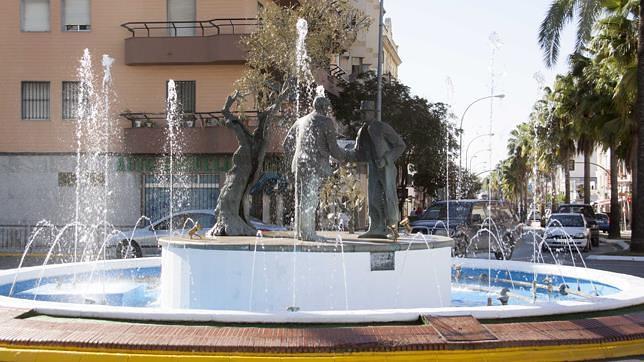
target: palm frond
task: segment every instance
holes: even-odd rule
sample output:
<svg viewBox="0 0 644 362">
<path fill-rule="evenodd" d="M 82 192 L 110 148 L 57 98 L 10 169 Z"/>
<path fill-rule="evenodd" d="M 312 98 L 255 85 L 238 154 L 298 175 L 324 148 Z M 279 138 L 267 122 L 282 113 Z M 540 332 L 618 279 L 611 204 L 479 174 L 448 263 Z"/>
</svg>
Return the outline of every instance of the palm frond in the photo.
<svg viewBox="0 0 644 362">
<path fill-rule="evenodd" d="M 554 0 L 551 5 L 545 17 L 540 26 L 538 37 L 538 43 L 544 53 L 544 60 L 548 68 L 551 67 L 556 63 L 559 53 L 560 34 L 563 28 L 572 20 L 577 0 Z"/>
</svg>

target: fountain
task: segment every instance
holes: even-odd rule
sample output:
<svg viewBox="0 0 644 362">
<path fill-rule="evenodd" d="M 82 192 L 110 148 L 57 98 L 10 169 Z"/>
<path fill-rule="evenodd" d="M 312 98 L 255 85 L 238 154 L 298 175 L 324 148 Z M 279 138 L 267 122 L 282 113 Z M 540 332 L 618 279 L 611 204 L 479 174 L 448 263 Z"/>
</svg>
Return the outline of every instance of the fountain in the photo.
<svg viewBox="0 0 644 362">
<path fill-rule="evenodd" d="M 49 254 L 67 230 L 75 229 L 73 262 L 0 271 L 0 307 L 26 309 L 34 313 L 55 316 L 139 321 L 240 323 L 365 324 L 398 322 L 411 323 L 440 316 L 471 316 L 481 319 L 528 317 L 614 310 L 644 303 L 644 283 L 637 277 L 570 266 L 485 259 L 453 258 L 449 221 L 433 228 L 445 230 L 445 235 L 398 234 L 373 194 L 369 212 L 381 212 L 377 232 L 359 237 L 340 232 L 282 233 L 248 235 L 248 229 L 242 226 L 238 235 L 232 235 L 223 218 L 219 220 L 221 233 L 202 240 L 194 240 L 183 234 L 161 239 L 162 256 L 154 258 L 107 260 L 75 254 L 79 244 L 97 246 L 99 257 L 111 233 L 104 216 L 108 211 L 109 191 L 104 191 L 94 203 L 80 197 L 76 204 L 76 220 L 59 231 Z M 103 175 L 105 189 L 109 185 L 107 171 L 99 166 L 109 164 L 107 149 L 98 148 L 85 159 L 79 151 L 77 172 L 78 192 L 96 185 L 88 185 L 96 173 Z M 175 146 L 177 129 L 176 94 L 170 80 L 168 109 L 170 212 L 174 207 L 174 160 L 181 155 Z M 308 150 L 297 155 L 313 162 L 301 171 L 299 182 L 307 183 L 314 168 L 328 165 L 329 154 L 350 160 L 374 155 L 334 150 L 334 137 L 320 160 Z M 298 137 L 315 139 L 308 145 L 318 146 L 310 123 L 328 121 L 321 106 L 324 102 L 324 89 L 317 88 L 313 112 L 297 121 L 310 121 Z M 81 102 L 80 118 L 96 123 L 98 109 L 108 110 L 109 101 L 100 107 L 90 102 Z M 501 244 L 502 237 L 495 234 L 494 220 L 486 219 L 477 238 L 484 237 Z M 89 133 L 79 125 L 79 150 L 108 144 L 109 127 L 95 143 L 84 146 L 82 141 Z M 92 225 L 87 236 L 103 231 L 101 243 L 91 242 L 81 231 L 84 224 Z M 225 110 L 228 123 L 240 123 L 229 110 L 239 94 L 229 98 Z M 91 76 L 81 89 L 84 100 L 94 97 Z M 249 154 L 240 145 L 235 161 L 243 162 Z M 264 111 L 260 117 L 271 118 L 277 106 Z M 87 51 L 82 63 L 85 68 L 91 61 Z M 383 159 L 369 159 L 374 169 Z M 303 207 L 295 212 L 301 216 L 310 211 Z M 103 222 L 85 221 L 91 214 Z M 103 87 L 109 87 L 111 78 L 106 74 Z M 238 203 L 235 216 L 243 223 Z M 392 227 L 389 239 L 384 234 L 386 227 Z M 110 58 L 104 58 L 104 66 L 109 70 Z M 280 89 L 280 100 L 290 90 Z M 392 156 L 385 161 L 393 163 L 396 157 Z M 263 156 L 261 149 L 251 154 Z M 264 136 L 257 132 L 246 137 Z M 226 180 L 231 189 L 235 182 Z M 218 206 L 220 214 L 228 211 Z M 299 21 L 298 30 L 305 28 Z M 246 179 L 252 178 L 249 170 Z"/>
<path fill-rule="evenodd" d="M 193 240 L 184 235 L 162 239 L 162 258 L 103 260 L 96 258 L 77 258 L 75 263 L 26 268 L 0 272 L 0 304 L 5 306 L 28 307 L 40 313 L 104 318 L 267 323 L 326 323 L 411 321 L 424 314 L 443 315 L 473 315 L 478 318 L 501 318 L 608 310 L 643 303 L 644 289 L 639 278 L 569 266 L 450 257 L 454 243 L 448 236 L 450 226 L 438 221 L 429 234 L 444 230 L 443 235 L 404 234 L 395 242 L 356 237 L 350 234 L 335 232 L 321 232 L 316 237 L 297 240 L 289 233 L 265 236 L 259 231 L 256 236 L 224 236 L 203 240 Z M 181 156 L 177 123 L 180 118 L 170 80 L 168 108 L 168 140 L 170 194 L 175 186 L 173 160 Z M 90 160 L 102 161 L 90 163 L 80 156 L 78 171 L 80 176 L 105 164 L 106 151 L 100 147 Z M 489 238 L 500 245 L 504 242 L 493 219 L 487 218 L 475 238 Z M 100 107 L 81 101 L 81 116 L 95 122 L 99 108 L 107 109 L 108 101 Z M 63 234 L 83 224 L 81 219 L 51 234 L 56 234 L 50 253 Z M 96 218 L 104 221 L 108 191 L 96 203 Z M 86 86 L 87 100 L 93 93 L 91 72 L 83 71 Z M 91 62 L 87 51 L 83 58 L 81 69 L 86 69 Z M 317 99 L 324 99 L 324 88 L 317 87 Z M 303 183 L 311 172 L 308 168 L 303 173 Z M 170 195 L 171 211 L 177 197 Z M 535 261 L 544 260 L 540 250 Z M 105 239 L 97 249 L 105 250 Z M 106 74 L 104 84 L 109 85 L 110 77 Z M 97 134 L 106 138 L 108 131 Z M 317 167 L 319 160 L 307 167 Z M 79 136 L 88 132 L 80 128 Z M 350 152 L 343 156 L 354 157 Z"/>
</svg>

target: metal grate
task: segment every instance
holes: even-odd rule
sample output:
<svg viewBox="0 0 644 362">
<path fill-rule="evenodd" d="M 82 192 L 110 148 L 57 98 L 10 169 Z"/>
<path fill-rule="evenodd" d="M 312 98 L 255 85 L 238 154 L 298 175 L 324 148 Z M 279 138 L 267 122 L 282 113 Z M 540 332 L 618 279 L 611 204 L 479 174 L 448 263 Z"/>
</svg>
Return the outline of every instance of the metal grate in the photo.
<svg viewBox="0 0 644 362">
<path fill-rule="evenodd" d="M 220 191 L 220 174 L 194 174 L 174 179 L 174 184 L 175 188 L 174 193 L 175 201 L 173 209 L 176 212 L 186 210 L 209 209 L 215 209 Z M 170 195 L 169 182 L 166 177 L 158 175 L 146 174 L 144 178 L 143 203 L 143 213 L 154 221 L 169 215 Z M 178 203 L 176 199 L 181 199 Z"/>
<path fill-rule="evenodd" d="M 23 81 L 21 85 L 21 105 L 22 103 L 21 115 L 23 120 L 48 120 L 50 117 L 50 82 L 46 81 Z"/>
<path fill-rule="evenodd" d="M 195 112 L 196 106 L 196 81 L 176 81 L 175 83 L 177 94 L 177 98 L 180 103 L 182 111 L 185 113 L 191 113 Z"/>
<path fill-rule="evenodd" d="M 78 111 L 77 106 L 78 106 L 79 88 L 80 82 L 74 81 L 62 81 L 62 118 L 68 120 L 73 119 L 77 119 L 78 115 Z"/>
</svg>

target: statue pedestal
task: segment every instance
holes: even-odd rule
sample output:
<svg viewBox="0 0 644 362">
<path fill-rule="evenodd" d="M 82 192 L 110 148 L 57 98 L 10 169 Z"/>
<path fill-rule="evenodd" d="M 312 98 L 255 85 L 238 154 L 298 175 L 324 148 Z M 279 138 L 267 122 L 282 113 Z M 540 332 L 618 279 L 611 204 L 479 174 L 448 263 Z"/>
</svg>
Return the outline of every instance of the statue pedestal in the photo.
<svg viewBox="0 0 644 362">
<path fill-rule="evenodd" d="M 305 242 L 284 238 L 266 238 L 257 239 L 250 237 L 222 237 L 212 240 L 196 241 L 183 238 L 162 238 L 161 307 L 171 308 L 234 310 L 246 310 L 260 312 L 381 309 L 438 307 L 450 305 L 451 251 L 453 240 L 443 237 L 431 236 L 426 240 L 402 240 L 397 243 L 385 242 L 381 240 L 357 239 L 355 235 L 340 233 L 344 241 L 342 245 L 334 243 L 337 233 L 321 234 L 333 238 L 328 242 Z"/>
</svg>

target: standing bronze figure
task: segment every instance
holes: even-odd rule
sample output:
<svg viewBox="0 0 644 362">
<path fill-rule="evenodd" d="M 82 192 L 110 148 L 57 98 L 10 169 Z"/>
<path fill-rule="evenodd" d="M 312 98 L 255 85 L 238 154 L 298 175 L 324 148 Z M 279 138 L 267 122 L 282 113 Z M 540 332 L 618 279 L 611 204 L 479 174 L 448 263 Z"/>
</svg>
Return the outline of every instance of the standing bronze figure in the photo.
<svg viewBox="0 0 644 362">
<path fill-rule="evenodd" d="M 397 180 L 397 170 L 395 162 L 402 154 L 406 147 L 405 143 L 392 127 L 386 123 L 376 120 L 374 101 L 362 101 L 361 108 L 364 124 L 358 132 L 355 148 L 357 160 L 368 163 L 368 199 L 369 227 L 367 232 L 358 237 L 363 238 L 386 238 L 390 227 L 397 228 L 400 219 L 396 184 Z M 392 231 L 392 237 L 397 236 Z"/>
</svg>

